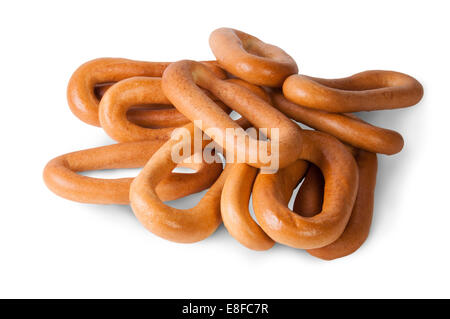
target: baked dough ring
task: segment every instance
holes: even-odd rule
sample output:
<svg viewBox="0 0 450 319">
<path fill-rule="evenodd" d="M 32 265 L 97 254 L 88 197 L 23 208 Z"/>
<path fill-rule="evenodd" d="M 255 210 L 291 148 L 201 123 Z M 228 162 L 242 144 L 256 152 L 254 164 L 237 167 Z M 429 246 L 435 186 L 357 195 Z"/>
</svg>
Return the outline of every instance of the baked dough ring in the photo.
<svg viewBox="0 0 450 319">
<path fill-rule="evenodd" d="M 132 106 L 142 104 L 151 107 L 150 105 L 157 107 L 161 104 L 170 104 L 170 102 L 165 96 L 161 88 L 161 78 L 151 77 L 133 77 L 118 82 L 111 87 L 105 94 L 101 100 L 99 106 L 99 118 L 102 127 L 109 136 L 115 140 L 121 142 L 125 142 L 143 140 L 154 140 L 159 139 L 164 141 L 169 139 L 174 127 L 167 127 L 163 124 L 161 128 L 152 128 L 144 127 L 132 122 L 129 115 L 129 110 Z M 270 100 L 268 95 L 263 89 L 238 79 L 225 80 L 243 86 L 265 99 Z M 221 108 L 227 111 L 229 110 L 223 103 L 217 101 Z M 158 119 L 161 119 L 162 111 L 158 113 Z M 174 108 L 172 110 L 185 117 Z M 173 122 L 169 117 L 167 123 Z M 145 113 L 150 115 L 150 112 Z M 168 109 L 166 111 L 172 111 Z"/>
<path fill-rule="evenodd" d="M 290 75 L 298 72 L 298 68 L 296 63 L 293 58 L 280 48 L 263 42 L 257 38 L 241 31 L 229 28 L 219 28 L 212 32 L 209 40 L 210 46 L 220 66 L 232 74 L 251 83 L 259 85 L 274 87 L 281 87 L 285 79 Z"/>
<path fill-rule="evenodd" d="M 314 217 L 303 217 L 293 212 L 286 206 L 291 196 L 285 196 L 294 189 L 304 172 L 306 164 L 302 161 L 298 161 L 274 174 L 258 174 L 253 189 L 253 205 L 256 217 L 261 228 L 275 241 L 295 248 L 309 249 L 322 247 L 336 241 L 343 232 L 350 217 L 356 196 L 358 184 L 358 172 L 356 163 L 352 155 L 343 144 L 333 137 L 317 131 L 302 131 L 304 142 L 302 152 L 298 158 L 316 164 L 321 170 L 325 179 L 325 193 L 322 211 Z"/>
<path fill-rule="evenodd" d="M 238 112 L 256 128 L 267 128 L 269 139 L 272 128 L 277 128 L 279 132 L 279 166 L 284 167 L 296 160 L 301 150 L 301 129 L 284 115 L 262 99 L 242 86 L 222 80 L 203 65 L 195 61 L 183 60 L 171 64 L 164 72 L 162 80 L 162 87 L 166 96 L 179 111 L 192 121 L 202 119 L 202 130 L 213 128 L 219 131 L 221 137 L 211 136 L 221 147 L 229 153 L 229 146 L 234 148 L 232 153 L 239 156 L 245 155 L 245 161 L 251 165 L 258 168 L 268 165 L 262 161 L 258 151 L 249 147 L 255 139 L 238 129 L 242 128 L 236 123 L 212 100 L 199 88 L 205 88 L 225 104 Z M 226 144 L 225 139 L 227 129 L 234 129 L 234 142 L 231 146 Z M 258 145 L 264 145 L 268 153 L 272 156 L 271 143 L 266 141 L 258 141 Z M 249 158 L 256 159 L 256 162 L 249 163 Z"/>
<path fill-rule="evenodd" d="M 331 134 L 347 144 L 372 152 L 390 155 L 400 152 L 404 145 L 404 141 L 401 135 L 394 131 L 377 127 L 365 122 L 353 115 L 333 113 L 317 110 L 302 106 L 289 101 L 280 92 L 273 92 L 272 97 L 273 105 L 286 115 L 312 128 Z"/>
<path fill-rule="evenodd" d="M 351 216 L 342 235 L 334 242 L 326 246 L 319 248 L 306 250 L 313 256 L 326 260 L 330 260 L 346 256 L 356 251 L 364 243 L 368 236 L 372 220 L 374 203 L 374 193 L 376 184 L 377 164 L 377 155 L 363 150 L 358 150 L 355 158 L 358 166 L 359 176 L 359 186 L 357 195 Z M 323 198 L 323 187 L 321 187 L 321 176 L 313 172 L 314 175 L 310 176 L 311 182 L 306 184 L 302 184 L 296 199 L 297 208 L 294 204 L 294 211 L 304 216 L 309 215 L 321 210 L 322 204 L 316 199 Z M 306 192 L 310 196 L 300 196 L 301 192 L 306 195 Z M 310 203 L 305 205 L 305 201 Z"/>
<path fill-rule="evenodd" d="M 372 70 L 359 73 L 346 78 L 334 79 L 325 79 L 312 77 L 304 75 L 290 75 L 283 84 L 283 92 L 286 98 L 297 104 L 307 107 L 332 112 L 336 112 L 340 113 L 366 111 L 400 108 L 411 106 L 419 102 L 423 95 L 423 87 L 417 80 L 410 76 L 402 73 L 391 71 Z"/>
<path fill-rule="evenodd" d="M 226 164 L 231 166 L 229 173 L 222 192 L 221 201 L 221 213 L 224 225 L 230 234 L 243 245 L 250 249 L 257 250 L 268 250 L 274 245 L 274 241 L 269 237 L 253 219 L 249 211 L 249 202 L 253 184 L 259 170 L 242 162 L 236 164 Z"/>
<path fill-rule="evenodd" d="M 142 167 L 164 142 L 162 141 L 142 141 L 138 142 L 122 143 L 105 146 L 69 153 L 52 159 L 46 166 L 43 173 L 44 180 L 48 188 L 56 194 L 67 199 L 79 202 L 101 204 L 129 204 L 129 189 L 133 178 L 106 179 L 94 178 L 80 175 L 76 172 L 103 169 L 128 168 Z M 222 165 L 217 163 L 208 164 L 202 163 L 198 167 L 181 164 L 180 165 L 198 169 L 195 174 L 174 173 L 169 175 L 156 186 L 157 195 L 165 201 L 177 199 L 206 189 L 215 181 L 222 171 Z"/>
<path fill-rule="evenodd" d="M 133 77 L 118 82 L 111 87 L 105 94 L 100 102 L 98 112 L 101 126 L 110 137 L 119 142 L 125 142 L 143 140 L 159 140 L 168 141 L 173 130 L 173 127 L 161 128 L 146 128 L 138 125 L 127 119 L 127 112 L 132 106 L 142 104 L 171 104 L 163 93 L 161 87 L 161 78 L 155 77 Z"/>
<path fill-rule="evenodd" d="M 71 110 L 79 119 L 88 124 L 96 126 L 100 126 L 98 115 L 98 107 L 99 101 L 95 93 L 95 87 L 100 84 L 104 83 L 108 84 L 136 76 L 161 77 L 163 72 L 170 62 L 151 62 L 137 61 L 120 58 L 99 58 L 87 62 L 80 66 L 73 74 L 69 82 L 67 90 L 67 97 L 69 106 Z M 215 61 L 204 61 L 205 65 L 220 78 L 226 78 L 225 72 L 217 66 Z"/>
<path fill-rule="evenodd" d="M 176 165 L 172 160 L 171 156 L 172 148 L 181 142 L 174 139 L 169 139 L 150 159 L 140 173 L 131 184 L 130 193 L 131 206 L 138 220 L 150 231 L 156 235 L 171 241 L 183 243 L 190 243 L 199 241 L 204 239 L 211 235 L 218 227 L 221 223 L 220 206 L 220 200 L 222 189 L 230 166 L 226 166 L 223 172 L 200 201 L 194 208 L 182 210 L 165 205 L 155 189 L 158 183 L 168 176 L 172 170 Z M 190 133 L 191 139 L 191 146 L 193 146 L 194 125 L 191 123 L 184 126 Z"/>
<path fill-rule="evenodd" d="M 134 106 L 127 111 L 126 115 L 128 120 L 133 123 L 143 127 L 155 128 L 179 127 L 191 122 L 187 118 L 178 111 L 172 105 L 140 105 L 138 106 Z M 94 91 L 99 102 L 106 93 L 108 89 L 112 87 L 115 83 L 108 83 L 96 85 Z"/>
</svg>

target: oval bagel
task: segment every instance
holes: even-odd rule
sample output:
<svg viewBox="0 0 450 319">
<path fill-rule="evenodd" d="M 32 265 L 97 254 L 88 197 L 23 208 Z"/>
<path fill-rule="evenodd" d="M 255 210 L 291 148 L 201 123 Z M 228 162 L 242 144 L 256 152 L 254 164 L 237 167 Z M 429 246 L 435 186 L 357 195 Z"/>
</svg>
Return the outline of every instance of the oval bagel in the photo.
<svg viewBox="0 0 450 319">
<path fill-rule="evenodd" d="M 131 206 L 135 215 L 144 227 L 156 235 L 171 241 L 183 243 L 190 243 L 199 241 L 204 239 L 211 235 L 221 223 L 220 206 L 220 199 L 224 182 L 230 166 L 226 166 L 224 171 L 194 208 L 181 210 L 165 205 L 156 191 L 156 187 L 160 181 L 167 177 L 176 165 L 172 160 L 172 152 L 174 147 L 187 142 L 171 138 L 152 156 L 138 176 L 134 180 L 131 185 L 130 192 L 130 196 Z M 191 122 L 182 128 L 189 132 L 191 138 L 189 142 L 193 148 L 194 125 Z"/>
<path fill-rule="evenodd" d="M 233 237 L 243 245 L 250 249 L 257 250 L 269 250 L 275 243 L 261 228 L 253 219 L 249 211 L 249 203 L 254 181 L 259 170 L 244 163 L 237 163 L 235 164 L 227 164 L 232 166 L 231 167 L 222 192 L 221 199 L 221 213 L 224 225 L 232 237 Z"/>
<path fill-rule="evenodd" d="M 87 62 L 82 65 L 74 72 L 69 81 L 67 89 L 67 98 L 70 109 L 79 119 L 88 124 L 96 126 L 100 126 L 98 115 L 98 107 L 99 101 L 95 93 L 95 87 L 103 83 L 111 84 L 111 82 L 115 82 L 136 76 L 161 77 L 163 72 L 170 62 L 154 62 L 138 61 L 120 58 L 99 58 Z M 217 66 L 215 61 L 207 61 L 202 62 L 219 77 L 226 78 L 225 72 Z"/>
<path fill-rule="evenodd" d="M 325 111 L 342 113 L 391 109 L 411 106 L 419 102 L 423 95 L 423 87 L 417 80 L 410 76 L 399 72 L 378 70 L 372 70 L 359 73 L 346 78 L 334 79 L 325 79 L 296 74 L 287 78 L 283 85 L 283 92 L 287 99 L 297 104 L 307 107 Z"/>
<path fill-rule="evenodd" d="M 190 122 L 187 118 L 178 111 L 172 105 L 137 105 L 139 106 L 134 106 L 129 109 L 126 114 L 128 120 L 133 123 L 143 127 L 154 128 L 180 127 Z M 102 97 L 106 94 L 107 90 L 112 87 L 115 83 L 107 83 L 105 84 L 100 84 L 95 86 L 95 95 L 100 102 Z"/>
<path fill-rule="evenodd" d="M 89 177 L 77 174 L 77 172 L 102 169 L 129 168 L 136 168 L 144 166 L 151 156 L 163 145 L 164 141 L 142 141 L 138 142 L 121 143 L 73 152 L 59 156 L 49 161 L 44 170 L 43 177 L 48 188 L 56 194 L 67 199 L 79 202 L 101 204 L 129 204 L 129 189 L 133 178 L 105 179 Z M 210 164 L 202 163 L 197 168 L 197 172 L 192 174 L 174 173 L 169 175 L 156 186 L 157 195 L 165 201 L 180 198 L 207 188 L 217 179 L 222 170 L 222 165 L 215 163 Z"/>
<path fill-rule="evenodd" d="M 275 87 L 281 87 L 285 78 L 298 72 L 298 68 L 296 63 L 293 58 L 280 48 L 263 42 L 257 38 L 241 31 L 229 28 L 219 28 L 211 33 L 209 41 L 212 50 L 220 66 L 232 74 L 253 84 Z"/>
<path fill-rule="evenodd" d="M 351 216 L 344 231 L 338 239 L 330 244 L 320 248 L 306 250 L 308 253 L 316 257 L 326 260 L 331 260 L 349 255 L 359 249 L 368 237 L 372 220 L 374 204 L 374 195 L 376 183 L 377 165 L 377 154 L 359 150 L 355 156 L 358 167 L 359 175 L 359 185 L 357 195 Z M 319 196 L 324 192 L 311 184 L 305 186 L 311 189 L 307 193 L 316 192 L 315 196 Z M 310 206 L 309 213 L 320 210 L 321 206 L 314 207 Z M 308 200 L 305 196 L 301 201 Z M 302 212 L 309 212 L 304 208 Z"/>
<path fill-rule="evenodd" d="M 288 100 L 280 92 L 272 92 L 272 97 L 273 105 L 286 115 L 310 127 L 332 135 L 344 142 L 358 148 L 372 152 L 390 155 L 400 152 L 404 145 L 404 141 L 401 135 L 394 131 L 377 127 L 365 122 L 353 115 L 333 113 L 308 108 L 294 103 Z"/>
<path fill-rule="evenodd" d="M 138 112 L 140 108 L 131 109 L 135 105 L 146 105 L 147 109 L 154 105 L 157 109 L 161 104 L 166 105 L 171 103 L 165 96 L 161 88 L 161 78 L 155 77 L 133 77 L 118 82 L 108 89 L 100 102 L 99 107 L 99 117 L 101 126 L 110 137 L 119 142 L 125 142 L 152 139 L 151 140 L 161 139 L 168 140 L 172 131 L 176 127 L 168 127 L 167 123 L 173 123 L 174 118 L 168 117 L 166 122 L 162 122 L 160 127 L 145 127 L 138 124 L 147 124 L 144 117 L 140 118 L 134 118 L 134 123 L 130 118 L 130 110 L 134 111 L 131 116 L 139 115 Z M 258 87 L 238 79 L 229 79 L 228 81 L 245 87 L 261 97 L 265 99 L 271 99 L 265 91 Z M 190 121 L 174 108 L 168 109 L 158 110 L 158 116 L 151 117 L 154 124 L 156 119 L 163 120 L 163 116 L 171 113 L 168 112 L 177 113 L 188 121 Z M 222 102 L 217 101 L 221 108 L 228 111 L 229 110 Z M 140 112 L 142 114 L 152 114 L 149 112 Z"/>
<path fill-rule="evenodd" d="M 253 206 L 258 223 L 268 236 L 277 242 L 296 248 L 307 249 L 323 247 L 335 241 L 343 232 L 350 217 L 356 196 L 358 184 L 358 172 L 356 163 L 352 155 L 343 144 L 333 137 L 317 131 L 303 131 L 304 145 L 299 159 L 311 162 L 319 167 L 325 177 L 325 185 L 323 207 L 320 213 L 312 217 L 303 217 L 291 211 L 287 206 L 290 197 L 285 195 L 289 189 L 291 194 L 305 170 L 302 161 L 298 161 L 274 174 L 258 174 L 253 189 Z"/>
<path fill-rule="evenodd" d="M 119 142 L 125 142 L 151 139 L 152 140 L 160 139 L 166 142 L 170 137 L 173 127 L 155 128 L 148 128 L 140 126 L 130 121 L 127 116 L 127 112 L 133 105 L 148 104 L 171 104 L 163 93 L 161 87 L 161 78 L 155 77 L 133 77 L 118 82 L 108 89 L 100 102 L 98 113 L 101 126 L 110 137 Z"/>
</svg>

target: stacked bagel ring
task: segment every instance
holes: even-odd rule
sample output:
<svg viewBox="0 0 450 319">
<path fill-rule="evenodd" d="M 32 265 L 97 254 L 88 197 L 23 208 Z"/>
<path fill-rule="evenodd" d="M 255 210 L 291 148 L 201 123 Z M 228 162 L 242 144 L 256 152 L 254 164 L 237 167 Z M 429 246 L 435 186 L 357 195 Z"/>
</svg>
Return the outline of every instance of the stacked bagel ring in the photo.
<svg viewBox="0 0 450 319">
<path fill-rule="evenodd" d="M 243 245 L 254 250 L 266 250 L 278 243 L 305 250 L 311 255 L 327 260 L 343 257 L 357 250 L 368 236 L 373 212 L 377 167 L 377 153 L 389 155 L 400 152 L 404 143 L 401 135 L 394 131 L 369 125 L 351 112 L 394 109 L 412 106 L 422 99 L 423 89 L 419 82 L 406 74 L 390 71 L 366 71 L 342 79 L 322 79 L 299 74 L 296 61 L 283 50 L 244 32 L 228 28 L 221 28 L 213 31 L 208 42 L 217 61 L 142 62 L 119 58 L 101 58 L 87 62 L 76 70 L 69 81 L 67 96 L 71 111 L 85 123 L 101 127 L 117 144 L 69 153 L 52 159 L 44 169 L 44 180 L 48 188 L 59 196 L 79 202 L 103 204 L 130 204 L 136 217 L 152 233 L 174 242 L 191 243 L 207 238 L 223 223 L 230 234 Z M 201 129 L 205 133 L 212 129 L 225 136 L 227 129 L 236 129 L 233 138 L 239 142 L 230 145 L 211 134 L 212 139 L 223 151 L 226 163 L 201 161 L 195 164 L 187 160 L 176 164 L 171 157 L 172 148 L 181 144 L 172 134 L 181 126 L 192 137 L 180 146 L 192 149 L 191 156 L 195 156 L 193 136 L 195 130 Z M 278 171 L 262 173 L 264 163 L 248 146 L 257 138 L 241 130 L 249 128 L 279 129 Z M 143 167 L 137 178 L 101 179 L 78 175 L 82 170 Z M 163 202 L 209 189 L 195 208 L 184 210 L 172 208 Z M 176 165 L 195 169 L 195 174 L 173 173 Z M 287 206 L 294 189 L 301 183 L 292 210 Z M 234 110 L 242 116 L 239 120 L 232 120 L 229 113 Z M 256 221 L 249 212 L 249 203 L 251 195 Z M 231 161 L 229 154 L 243 158 L 243 162 Z M 272 145 L 267 141 L 257 140 L 270 150 Z M 296 122 L 302 123 L 313 129 L 302 129 Z M 198 119 L 202 121 L 201 127 L 194 125 Z M 256 161 L 248 160 L 255 154 Z"/>
</svg>

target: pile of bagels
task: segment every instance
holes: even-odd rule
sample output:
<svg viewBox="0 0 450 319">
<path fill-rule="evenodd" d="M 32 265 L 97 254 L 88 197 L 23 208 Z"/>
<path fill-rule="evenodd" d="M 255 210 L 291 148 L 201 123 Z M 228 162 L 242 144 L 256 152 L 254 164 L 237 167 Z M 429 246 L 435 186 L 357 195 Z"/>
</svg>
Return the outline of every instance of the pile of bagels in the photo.
<svg viewBox="0 0 450 319">
<path fill-rule="evenodd" d="M 100 127 L 118 143 L 74 152 L 59 156 L 48 162 L 42 174 L 47 187 L 57 195 L 77 202 L 101 204 L 129 204 L 138 220 L 151 232 L 167 240 L 182 243 L 193 243 L 207 238 L 223 223 L 230 234 L 243 245 L 252 250 L 267 250 L 277 243 L 304 250 L 318 258 L 329 260 L 349 255 L 360 247 L 368 236 L 373 214 L 377 167 L 377 153 L 391 155 L 400 152 L 404 143 L 400 133 L 366 123 L 352 113 L 358 112 L 409 107 L 419 102 L 423 95 L 422 85 L 413 77 L 399 72 L 375 70 L 362 72 L 346 78 L 326 79 L 299 74 L 296 62 L 285 51 L 244 32 L 228 28 L 220 28 L 211 33 L 209 42 L 216 61 L 143 62 L 120 58 L 100 58 L 85 63 L 74 72 L 68 84 L 67 97 L 71 111 L 83 122 Z M 174 147 L 185 146 L 193 149 L 195 130 L 206 132 L 212 128 L 223 135 L 227 129 L 234 129 L 236 143 L 228 144 L 212 135 L 210 141 L 204 141 L 200 149 L 213 141 L 223 150 L 222 161 L 173 161 L 172 154 Z M 256 138 L 271 151 L 271 131 L 277 129 L 279 170 L 269 173 L 260 171 L 267 164 L 256 155 L 256 160 L 249 161 L 250 145 Z M 83 171 L 143 167 L 136 178 L 102 179 L 78 174 Z M 171 207 L 166 202 L 208 189 L 195 207 L 182 210 Z M 267 136 L 252 136 L 246 132 L 248 128 L 267 128 Z M 179 127 L 190 133 L 191 138 L 181 140 L 172 134 Z M 293 192 L 300 185 L 292 210 L 288 206 Z M 192 169 L 194 173 L 173 172 L 177 166 Z M 231 160 L 228 154 L 243 155 L 244 162 Z M 249 212 L 249 204 L 251 197 L 256 221 Z M 233 110 L 241 116 L 234 121 L 230 115 Z M 302 129 L 298 122 L 312 129 Z M 202 124 L 200 128 L 195 123 L 200 120 Z"/>
</svg>

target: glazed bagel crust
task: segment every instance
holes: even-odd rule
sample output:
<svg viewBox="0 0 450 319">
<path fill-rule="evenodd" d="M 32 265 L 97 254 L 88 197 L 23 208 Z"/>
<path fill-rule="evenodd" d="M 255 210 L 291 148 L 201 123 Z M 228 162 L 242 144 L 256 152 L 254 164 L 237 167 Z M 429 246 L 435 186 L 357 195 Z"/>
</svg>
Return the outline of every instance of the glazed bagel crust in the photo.
<svg viewBox="0 0 450 319">
<path fill-rule="evenodd" d="M 299 159 L 314 163 L 321 169 L 325 180 L 325 187 L 322 211 L 313 217 L 303 217 L 291 211 L 287 206 L 290 197 L 286 196 L 288 189 L 291 193 L 306 169 L 307 164 L 302 161 L 298 161 L 286 168 L 280 170 L 274 174 L 258 174 L 253 189 L 253 205 L 258 223 L 268 236 L 277 242 L 296 248 L 305 249 L 320 248 L 337 240 L 344 230 L 352 211 L 358 187 L 358 172 L 356 163 L 352 155 L 343 144 L 333 137 L 317 131 L 302 131 L 304 143 Z"/>
<path fill-rule="evenodd" d="M 254 84 L 273 87 L 280 87 L 285 79 L 290 75 L 298 72 L 298 68 L 293 58 L 280 48 L 263 42 L 257 38 L 241 31 L 228 28 L 221 28 L 212 32 L 209 40 L 210 46 L 220 66 L 232 74 L 249 82 Z"/>
<path fill-rule="evenodd" d="M 243 245 L 250 249 L 257 250 L 265 250 L 269 249 L 274 245 L 274 241 L 269 237 L 253 219 L 249 211 L 249 202 L 253 184 L 259 170 L 244 163 L 238 163 L 236 164 L 227 164 L 232 166 L 231 167 L 222 192 L 221 199 L 221 213 L 224 225 L 230 234 Z"/>
<path fill-rule="evenodd" d="M 326 246 L 320 248 L 306 250 L 313 256 L 326 260 L 330 260 L 346 256 L 356 251 L 365 241 L 368 237 L 372 220 L 374 204 L 374 196 L 376 183 L 377 165 L 377 154 L 359 150 L 356 156 L 356 160 L 358 165 L 359 175 L 359 186 L 357 195 L 350 219 L 342 235 L 334 242 Z M 320 196 L 320 192 L 315 196 Z M 315 191 L 314 188 L 310 191 Z"/>
<path fill-rule="evenodd" d="M 104 169 L 127 168 L 136 168 L 144 166 L 151 156 L 163 145 L 164 141 L 143 141 L 139 142 L 121 143 L 73 152 L 52 159 L 46 166 L 43 173 L 44 180 L 48 188 L 56 194 L 67 199 L 79 202 L 101 204 L 129 204 L 129 189 L 133 178 L 106 179 L 94 178 L 80 175 L 76 172 Z M 197 168 L 197 172 L 193 174 L 174 173 L 170 174 L 156 186 L 156 192 L 163 201 L 177 199 L 203 190 L 213 184 L 222 171 L 222 165 L 217 163 L 208 164 L 203 162 L 196 167 L 191 165 L 187 167 Z M 183 163 L 181 166 L 188 166 Z"/>
<path fill-rule="evenodd" d="M 268 164 L 261 161 L 260 154 L 249 146 L 253 138 L 244 132 L 238 131 L 241 127 L 236 123 L 210 98 L 199 87 L 206 89 L 228 106 L 237 111 L 255 127 L 268 129 L 268 137 L 270 138 L 271 128 L 277 128 L 279 132 L 279 166 L 284 167 L 296 160 L 301 150 L 301 129 L 279 111 L 251 91 L 239 85 L 218 79 L 213 73 L 200 63 L 187 60 L 183 60 L 171 64 L 164 72 L 162 82 L 162 87 L 166 96 L 179 111 L 192 121 L 201 119 L 204 131 L 210 129 L 219 130 L 220 139 L 215 136 L 211 136 L 227 153 L 231 151 L 225 141 L 227 129 L 234 129 L 233 154 L 244 155 L 246 162 L 255 167 L 261 167 Z M 265 144 L 268 153 L 272 154 L 270 142 L 258 141 L 261 145 Z M 257 159 L 256 162 L 249 163 L 249 158 Z"/>
<path fill-rule="evenodd" d="M 271 94 L 273 104 L 275 107 L 289 117 L 310 127 L 332 135 L 344 142 L 358 148 L 372 152 L 390 155 L 400 152 L 404 145 L 404 141 L 401 135 L 394 131 L 377 127 L 365 122 L 353 115 L 333 113 L 317 110 L 302 106 L 289 101 L 280 92 L 274 92 Z"/>
<path fill-rule="evenodd" d="M 283 84 L 283 92 L 287 99 L 297 104 L 307 107 L 332 112 L 337 112 L 341 113 L 378 110 L 401 108 L 411 106 L 419 102 L 423 95 L 423 87 L 417 80 L 410 76 L 402 73 L 392 71 L 372 70 L 359 73 L 346 78 L 334 79 L 325 79 L 312 77 L 304 75 L 290 75 Z"/>
<path fill-rule="evenodd" d="M 229 169 L 228 165 L 219 177 L 200 201 L 194 208 L 182 210 L 170 207 L 163 203 L 155 189 L 160 181 L 168 176 L 176 164 L 172 161 L 171 154 L 173 147 L 181 142 L 174 139 L 170 139 L 152 156 L 143 169 L 133 182 L 130 189 L 130 196 L 131 206 L 135 215 L 142 224 L 150 231 L 156 235 L 171 241 L 183 243 L 190 243 L 199 241 L 204 239 L 211 235 L 221 223 L 220 204 L 220 199 L 223 186 Z M 194 125 L 191 123 L 184 126 L 190 133 L 191 139 L 191 146 L 193 146 Z"/>
<path fill-rule="evenodd" d="M 70 109 L 79 119 L 88 124 L 96 126 L 100 126 L 98 115 L 98 107 L 99 101 L 95 93 L 95 89 L 98 84 L 115 82 L 136 76 L 161 77 L 163 72 L 170 62 L 153 62 L 137 61 L 120 58 L 99 58 L 87 62 L 80 66 L 73 74 L 69 82 L 67 90 L 67 98 Z M 205 65 L 209 68 L 219 77 L 226 78 L 225 72 L 216 65 L 215 61 L 204 61 Z"/>
</svg>

